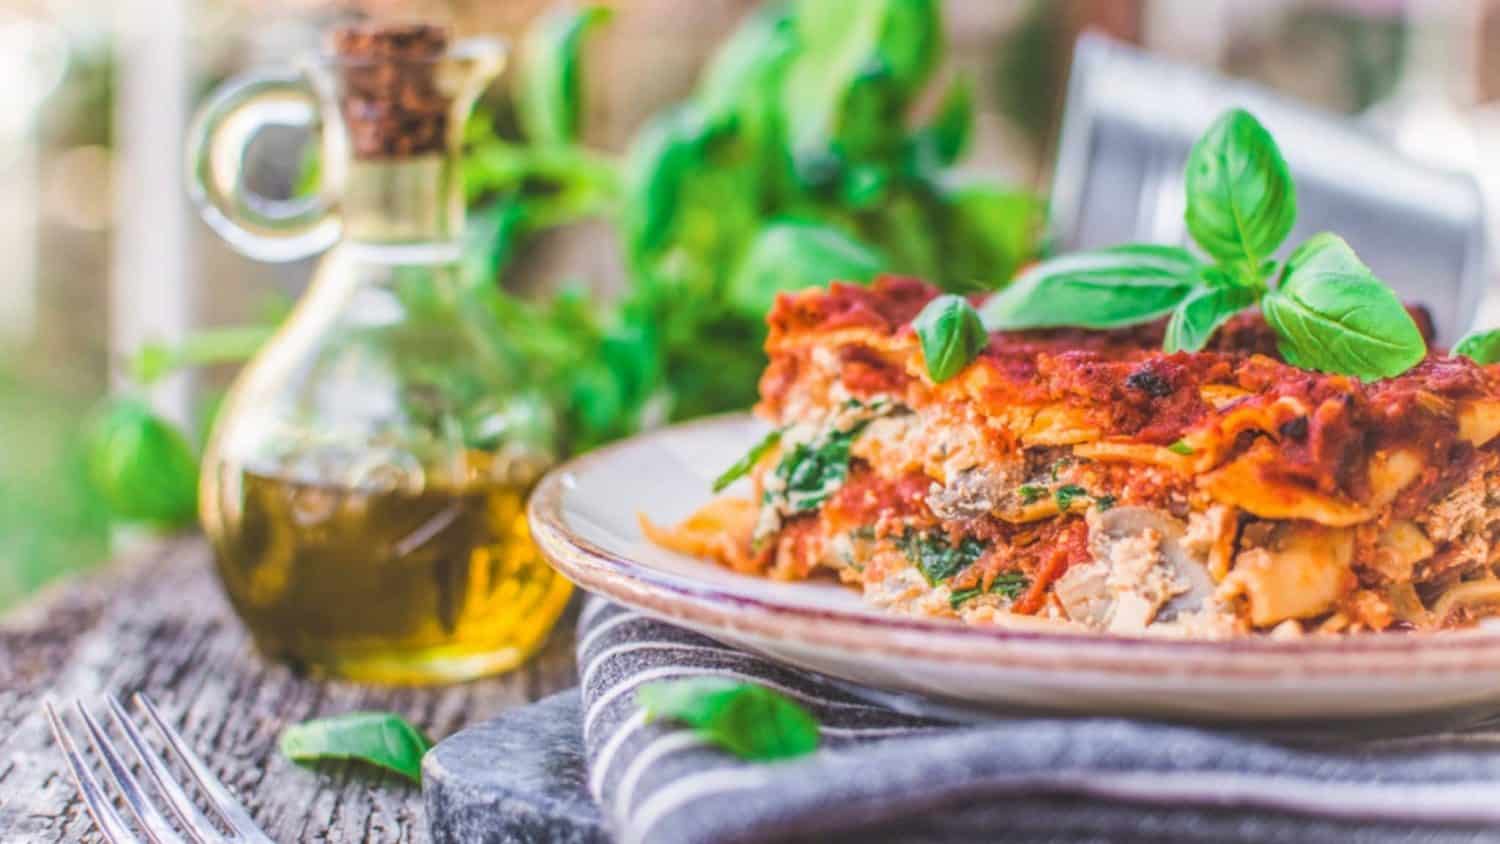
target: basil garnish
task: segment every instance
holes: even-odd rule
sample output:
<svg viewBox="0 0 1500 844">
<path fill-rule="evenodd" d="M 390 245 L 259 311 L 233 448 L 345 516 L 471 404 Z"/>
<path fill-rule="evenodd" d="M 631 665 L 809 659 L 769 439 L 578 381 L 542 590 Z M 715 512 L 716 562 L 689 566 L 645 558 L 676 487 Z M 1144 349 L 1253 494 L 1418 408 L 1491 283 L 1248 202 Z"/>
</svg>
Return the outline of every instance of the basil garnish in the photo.
<svg viewBox="0 0 1500 844">
<path fill-rule="evenodd" d="M 1295 187 L 1287 166 L 1271 134 L 1247 111 L 1234 109 L 1217 119 L 1191 149 L 1186 170 L 1186 224 L 1195 241 L 1210 255 L 1223 264 L 1238 264 L 1258 270 L 1263 260 L 1270 257 L 1291 230 L 1297 214 Z"/>
<path fill-rule="evenodd" d="M 1182 248 L 1141 244 L 1134 244 L 1063 256 L 1034 265 L 1010 285 L 987 300 L 981 309 L 985 326 L 993 330 L 1070 326 L 1090 328 L 1112 328 L 1151 320 L 1167 313 L 1188 295 L 1203 264 Z"/>
<path fill-rule="evenodd" d="M 779 443 L 782 433 L 779 429 L 768 433 L 761 441 L 756 444 L 742 457 L 716 478 L 713 484 L 713 492 L 718 493 L 740 478 L 748 474 L 761 459 L 766 454 Z"/>
<path fill-rule="evenodd" d="M 1394 294 L 1365 267 L 1343 241 L 1330 234 L 1315 235 L 1292 254 L 1274 291 L 1269 284 L 1278 266 L 1271 257 L 1290 231 L 1296 218 L 1295 186 L 1274 139 L 1247 111 L 1233 110 L 1220 117 L 1192 148 L 1186 168 L 1187 226 L 1195 241 L 1217 263 L 1206 266 L 1176 247 L 1133 245 L 1053 259 L 1033 266 L 980 308 L 989 329 L 1019 329 L 1070 326 L 1103 329 L 1147 322 L 1170 312 L 1163 345 L 1167 352 L 1202 350 L 1220 326 L 1239 311 L 1259 303 L 1287 361 L 1299 367 L 1369 379 L 1395 376 L 1423 359 L 1427 350 L 1419 329 Z"/>
<path fill-rule="evenodd" d="M 1464 337 L 1453 347 L 1452 355 L 1467 357 L 1482 365 L 1486 365 L 1500 362 L 1500 329 L 1487 331 L 1472 332 Z"/>
<path fill-rule="evenodd" d="M 312 720 L 289 727 L 280 735 L 279 746 L 282 754 L 297 762 L 304 762 L 328 759 L 354 759 L 393 771 L 415 782 L 421 782 L 421 759 L 433 743 L 420 731 L 396 714 L 378 712 L 358 712 Z"/>
<path fill-rule="evenodd" d="M 1262 301 L 1263 313 L 1278 335 L 1278 349 L 1288 361 L 1299 367 L 1356 376 L 1365 380 L 1395 376 L 1417 364 L 1425 356 L 1425 344 L 1413 320 L 1392 291 L 1379 282 L 1342 239 L 1324 232 L 1307 241 L 1290 256 L 1277 289 L 1268 293 Z"/>
<path fill-rule="evenodd" d="M 945 294 L 930 301 L 912 322 L 921 343 L 927 371 L 932 381 L 940 383 L 951 378 L 966 367 L 988 343 L 988 335 L 976 311 L 965 298 L 952 294 Z"/>
<path fill-rule="evenodd" d="M 805 709 L 781 694 L 759 685 L 709 677 L 650 683 L 637 690 L 637 703 L 645 712 L 647 722 L 663 718 L 679 721 L 692 727 L 699 736 L 745 759 L 762 761 L 796 757 L 812 752 L 818 746 L 819 732 L 817 723 Z"/>
<path fill-rule="evenodd" d="M 1255 303 L 1255 292 L 1250 288 L 1226 285 L 1198 288 L 1174 309 L 1166 327 L 1163 347 L 1166 352 L 1196 352 L 1204 348 L 1216 330 L 1227 320 Z"/>
</svg>

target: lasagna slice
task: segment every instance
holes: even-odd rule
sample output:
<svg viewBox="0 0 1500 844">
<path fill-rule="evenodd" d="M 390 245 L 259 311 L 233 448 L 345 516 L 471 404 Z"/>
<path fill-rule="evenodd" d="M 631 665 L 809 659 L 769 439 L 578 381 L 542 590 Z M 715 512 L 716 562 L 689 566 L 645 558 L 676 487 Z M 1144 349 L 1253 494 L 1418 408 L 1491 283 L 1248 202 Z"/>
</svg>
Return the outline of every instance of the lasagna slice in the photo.
<svg viewBox="0 0 1500 844">
<path fill-rule="evenodd" d="M 642 525 L 656 543 L 780 580 L 834 576 L 892 612 L 1012 625 L 1036 618 L 1090 632 L 1217 637 L 1259 631 L 1275 634 L 1459 627 L 1500 605 L 1500 370 L 1436 353 L 1402 376 L 1370 383 L 1298 369 L 1277 358 L 1273 336 L 1258 314 L 1245 313 L 1221 328 L 1210 347 L 1199 353 L 1162 353 L 1160 324 L 1106 332 L 1067 329 L 993 333 L 986 348 L 958 375 L 937 385 L 928 377 L 911 320 L 938 291 L 913 279 L 884 278 L 869 288 L 845 284 L 781 296 L 772 312 L 758 411 L 776 430 L 752 460 L 753 498 L 719 498 L 678 527 Z"/>
</svg>

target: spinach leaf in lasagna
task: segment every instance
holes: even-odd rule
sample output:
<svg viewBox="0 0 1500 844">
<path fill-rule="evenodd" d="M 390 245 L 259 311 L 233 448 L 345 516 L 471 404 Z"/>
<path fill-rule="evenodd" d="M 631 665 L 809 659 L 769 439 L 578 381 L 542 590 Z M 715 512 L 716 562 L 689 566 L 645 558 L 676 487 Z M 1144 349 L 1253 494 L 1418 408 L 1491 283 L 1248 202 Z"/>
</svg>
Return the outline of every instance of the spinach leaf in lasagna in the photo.
<svg viewBox="0 0 1500 844">
<path fill-rule="evenodd" d="M 896 542 L 911 564 L 917 568 L 930 585 L 936 585 L 951 578 L 977 561 L 987 549 L 987 545 L 972 537 L 965 537 L 956 545 L 949 544 L 947 535 L 941 531 L 918 531 L 907 529 Z"/>
<path fill-rule="evenodd" d="M 713 484 L 713 492 L 718 493 L 740 478 L 748 474 L 765 455 L 779 443 L 782 434 L 781 430 L 773 430 L 754 446 L 742 457 L 716 478 Z"/>
<path fill-rule="evenodd" d="M 991 594 L 999 594 L 1013 600 L 1019 598 L 1029 588 L 1031 581 L 1022 573 L 1013 571 L 999 574 L 993 580 L 988 591 Z M 968 601 L 983 594 L 985 590 L 977 586 L 971 588 L 952 591 L 950 595 L 950 607 L 955 610 Z"/>
<path fill-rule="evenodd" d="M 847 479 L 852 442 L 864 426 L 863 421 L 848 430 L 832 430 L 812 442 L 796 444 L 782 459 L 774 471 L 776 478 L 782 483 L 778 495 L 784 499 L 790 512 L 799 513 L 816 509 Z M 776 496 L 768 489 L 765 496 L 768 503 Z"/>
</svg>

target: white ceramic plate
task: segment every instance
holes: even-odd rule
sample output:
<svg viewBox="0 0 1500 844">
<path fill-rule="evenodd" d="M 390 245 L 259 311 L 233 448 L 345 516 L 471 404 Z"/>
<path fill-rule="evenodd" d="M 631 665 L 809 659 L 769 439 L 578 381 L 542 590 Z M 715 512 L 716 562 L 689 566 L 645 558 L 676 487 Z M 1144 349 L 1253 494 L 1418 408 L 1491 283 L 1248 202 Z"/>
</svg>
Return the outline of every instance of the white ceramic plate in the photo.
<svg viewBox="0 0 1500 844">
<path fill-rule="evenodd" d="M 891 616 L 866 606 L 855 591 L 829 583 L 780 583 L 737 574 L 717 565 L 660 549 L 645 540 L 636 524 L 639 512 L 665 524 L 681 519 L 709 499 L 711 480 L 759 439 L 766 428 L 747 415 L 733 415 L 662 429 L 575 459 L 544 477 L 530 501 L 530 522 L 538 545 L 559 570 L 581 587 L 652 615 L 771 658 L 879 689 L 916 693 L 963 706 L 991 709 L 1020 706 L 1077 711 L 1243 720 L 1325 717 L 1376 717 L 1500 704 L 1500 632 L 1492 629 L 1424 634 L 1376 634 L 1277 641 L 1260 638 L 1207 642 L 1071 634 L 1046 629 L 1009 630 Z"/>
</svg>

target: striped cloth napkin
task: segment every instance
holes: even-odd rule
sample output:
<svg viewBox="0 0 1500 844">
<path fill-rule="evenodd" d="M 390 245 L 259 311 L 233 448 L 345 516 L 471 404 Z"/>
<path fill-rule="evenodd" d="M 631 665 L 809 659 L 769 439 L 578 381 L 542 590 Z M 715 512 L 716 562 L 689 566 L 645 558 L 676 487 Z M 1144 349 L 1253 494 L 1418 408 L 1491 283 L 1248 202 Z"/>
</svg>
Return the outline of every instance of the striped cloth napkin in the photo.
<svg viewBox="0 0 1500 844">
<path fill-rule="evenodd" d="M 592 597 L 580 617 L 578 655 L 588 787 L 622 844 L 646 842 L 862 841 L 975 841 L 1428 842 L 1500 840 L 1500 718 L 1471 724 L 1463 730 L 1393 738 L 1350 738 L 1312 732 L 1276 735 L 1262 731 L 1214 729 L 1112 718 L 1020 717 L 959 726 L 877 705 L 823 676 L 790 669 Z M 744 763 L 673 723 L 646 723 L 634 691 L 649 681 L 707 675 L 760 683 L 802 703 L 820 723 L 823 744 L 813 755 L 777 763 Z"/>
</svg>

